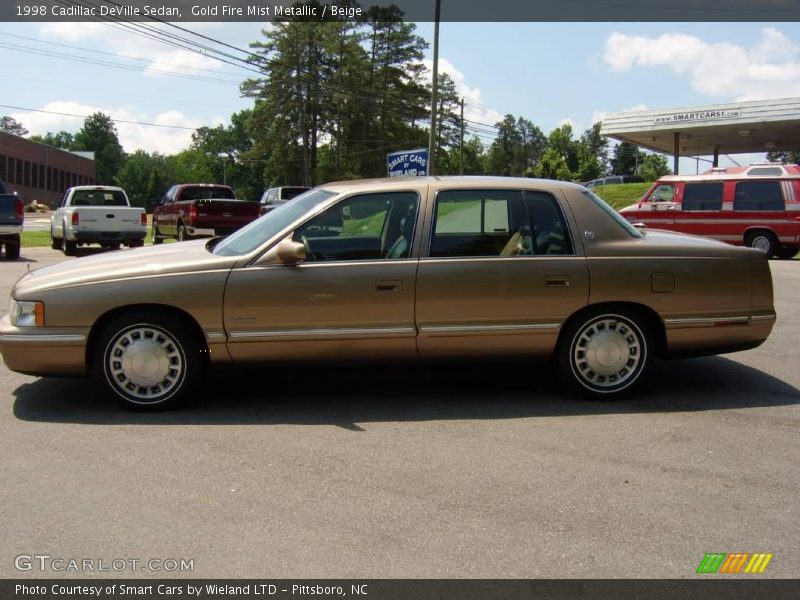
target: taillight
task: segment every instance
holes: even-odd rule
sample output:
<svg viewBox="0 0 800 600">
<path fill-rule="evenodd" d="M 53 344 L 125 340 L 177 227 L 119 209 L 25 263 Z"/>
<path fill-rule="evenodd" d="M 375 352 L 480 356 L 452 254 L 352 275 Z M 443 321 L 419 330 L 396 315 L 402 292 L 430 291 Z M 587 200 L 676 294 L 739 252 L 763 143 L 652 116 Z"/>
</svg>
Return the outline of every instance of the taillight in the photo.
<svg viewBox="0 0 800 600">
<path fill-rule="evenodd" d="M 141 215 L 141 225 L 146 226 L 147 224 L 147 214 L 143 212 Z"/>
<path fill-rule="evenodd" d="M 189 208 L 189 218 L 192 222 L 196 220 L 197 218 L 197 208 L 195 204 L 191 204 Z"/>
<path fill-rule="evenodd" d="M 21 198 L 17 198 L 16 207 L 16 218 L 19 220 L 24 220 L 24 204 Z"/>
<path fill-rule="evenodd" d="M 76 212 L 73 212 L 71 218 L 71 222 L 73 226 L 78 226 L 79 224 L 79 214 L 76 210 Z"/>
</svg>

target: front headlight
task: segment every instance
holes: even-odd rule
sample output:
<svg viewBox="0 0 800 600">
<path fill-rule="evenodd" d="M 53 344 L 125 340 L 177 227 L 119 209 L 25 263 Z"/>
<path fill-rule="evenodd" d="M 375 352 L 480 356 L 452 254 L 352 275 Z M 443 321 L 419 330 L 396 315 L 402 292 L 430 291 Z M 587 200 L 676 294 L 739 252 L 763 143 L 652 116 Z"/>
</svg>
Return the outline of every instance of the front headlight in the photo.
<svg viewBox="0 0 800 600">
<path fill-rule="evenodd" d="M 32 301 L 16 301 L 12 298 L 10 303 L 9 310 L 10 320 L 12 325 L 18 327 L 29 327 L 44 326 L 44 306 L 42 302 Z"/>
</svg>

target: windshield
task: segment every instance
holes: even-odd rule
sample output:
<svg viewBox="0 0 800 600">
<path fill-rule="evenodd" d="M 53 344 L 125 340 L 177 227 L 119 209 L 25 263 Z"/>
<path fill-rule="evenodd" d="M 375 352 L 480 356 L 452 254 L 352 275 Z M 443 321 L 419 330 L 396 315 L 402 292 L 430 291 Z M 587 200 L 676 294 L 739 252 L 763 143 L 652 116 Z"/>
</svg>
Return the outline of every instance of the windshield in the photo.
<svg viewBox="0 0 800 600">
<path fill-rule="evenodd" d="M 213 248 L 213 254 L 221 256 L 227 256 L 244 255 L 254 250 L 263 243 L 276 235 L 321 203 L 333 196 L 333 192 L 318 189 L 314 189 L 299 196 L 291 202 L 283 204 L 223 240 Z"/>
<path fill-rule="evenodd" d="M 616 222 L 629 234 L 633 237 L 638 238 L 642 238 L 643 236 L 639 230 L 632 225 L 623 217 L 603 200 L 588 189 L 581 192 L 596 204 Z"/>
</svg>

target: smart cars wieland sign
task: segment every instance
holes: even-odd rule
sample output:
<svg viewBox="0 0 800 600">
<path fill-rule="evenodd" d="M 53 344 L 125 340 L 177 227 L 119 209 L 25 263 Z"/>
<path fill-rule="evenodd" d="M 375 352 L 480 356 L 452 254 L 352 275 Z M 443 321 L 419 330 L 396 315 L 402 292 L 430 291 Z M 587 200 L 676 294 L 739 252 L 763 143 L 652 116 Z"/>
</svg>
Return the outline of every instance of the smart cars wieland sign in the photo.
<svg viewBox="0 0 800 600">
<path fill-rule="evenodd" d="M 400 177 L 427 176 L 428 149 L 416 149 L 396 152 L 387 154 L 387 173 L 389 178 Z"/>
</svg>

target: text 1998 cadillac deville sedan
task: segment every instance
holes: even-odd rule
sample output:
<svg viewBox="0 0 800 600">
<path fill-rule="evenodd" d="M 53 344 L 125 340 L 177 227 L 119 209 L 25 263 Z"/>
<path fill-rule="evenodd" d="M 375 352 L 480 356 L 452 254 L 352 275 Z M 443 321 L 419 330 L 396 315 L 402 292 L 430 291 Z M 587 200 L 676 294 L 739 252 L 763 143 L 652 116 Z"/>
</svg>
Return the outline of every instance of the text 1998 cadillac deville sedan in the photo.
<svg viewBox="0 0 800 600">
<path fill-rule="evenodd" d="M 629 391 L 641 382 L 653 358 L 711 354 L 753 348 L 767 339 L 775 320 L 771 277 L 764 253 L 687 235 L 634 228 L 586 188 L 568 183 L 527 179 L 468 177 L 341 182 L 323 185 L 281 206 L 227 238 L 140 249 L 83 258 L 40 269 L 23 276 L 14 287 L 9 313 L 0 323 L 0 351 L 9 369 L 27 374 L 91 375 L 124 404 L 136 408 L 161 408 L 188 397 L 195 382 L 210 364 L 299 360 L 520 356 L 553 360 L 561 379 L 576 392 L 605 397 Z"/>
</svg>

